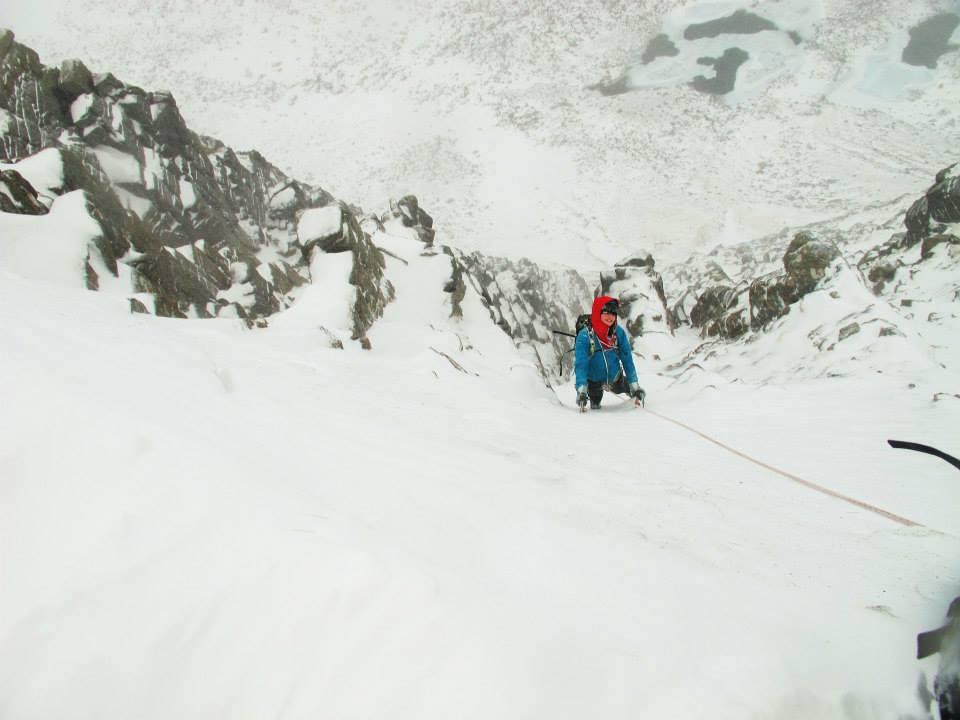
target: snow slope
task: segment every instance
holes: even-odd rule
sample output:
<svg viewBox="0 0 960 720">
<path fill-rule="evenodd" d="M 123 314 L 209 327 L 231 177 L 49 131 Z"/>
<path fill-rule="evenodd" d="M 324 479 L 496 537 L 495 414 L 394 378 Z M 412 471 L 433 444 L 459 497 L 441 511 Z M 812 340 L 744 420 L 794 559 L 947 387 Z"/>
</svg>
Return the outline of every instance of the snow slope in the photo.
<svg viewBox="0 0 960 720">
<path fill-rule="evenodd" d="M 949 160 L 958 143 L 957 102 L 960 53 L 945 53 L 935 69 L 905 65 L 899 60 L 911 27 L 939 12 L 960 12 L 955 1 L 793 0 L 788 2 L 680 2 L 676 0 L 587 0 L 512 4 L 489 0 L 362 0 L 210 2 L 114 0 L 28 2 L 9 0 L 3 20 L 50 64 L 71 56 L 148 88 L 172 88 L 190 126 L 239 147 L 255 147 L 295 177 L 320 183 L 339 197 L 370 209 L 412 191 L 436 219 L 438 230 L 463 249 L 598 269 L 644 247 L 662 262 L 683 261 L 690 252 L 844 214 L 868 201 L 888 200 L 913 191 Z M 726 97 L 691 91 L 691 72 L 711 73 L 696 62 L 732 46 L 744 47 L 752 56 L 740 69 L 737 91 Z M 777 21 L 780 31 L 681 41 L 682 28 L 746 8 Z M 663 32 L 682 45 L 680 55 L 637 67 L 650 39 Z M 592 86 L 629 75 L 633 91 L 605 96 Z"/>
<path fill-rule="evenodd" d="M 921 718 L 915 691 L 920 666 L 912 659 L 915 632 L 935 626 L 960 583 L 956 517 L 960 484 L 946 463 L 885 448 L 887 437 L 924 441 L 954 452 L 960 402 L 937 402 L 905 387 L 912 369 L 881 375 L 725 387 L 722 394 L 672 382 L 649 360 L 639 367 L 654 411 L 679 420 L 763 461 L 921 524 L 912 528 L 805 488 L 657 417 L 608 397 L 600 413 L 577 414 L 570 385 L 550 391 L 468 288 L 462 321 L 436 300 L 451 267 L 444 255 L 423 256 L 421 243 L 396 235 L 373 239 L 392 251 L 387 270 L 398 296 L 369 334 L 374 350 L 332 349 L 315 316 L 298 305 L 255 333 L 233 320 L 184 321 L 129 314 L 126 295 L 50 285 L 0 267 L 0 323 L 5 329 L 0 420 L 0 706 L 7 717 L 146 718 L 491 718 L 675 718 Z"/>
<path fill-rule="evenodd" d="M 957 474 L 943 462 L 887 448 L 888 437 L 928 443 L 955 454 L 960 409 L 949 247 L 909 278 L 917 307 L 896 312 L 844 270 L 767 332 L 681 360 L 701 341 L 691 331 L 647 336 L 637 345 L 649 412 L 608 397 L 601 413 L 577 414 L 571 384 L 544 388 L 534 360 L 497 328 L 469 285 L 461 319 L 449 318 L 450 259 L 392 231 L 375 236 L 398 296 L 368 333 L 373 350 L 330 348 L 331 336 L 343 331 L 351 289 L 333 255 L 293 307 L 251 332 L 238 320 L 182 321 L 130 314 L 128 276 L 84 292 L 78 279 L 91 231 L 75 196 L 53 197 L 48 217 L 0 216 L 0 379 L 0 716 L 16 718 L 384 718 L 919 718 L 918 674 L 936 665 L 913 660 L 915 633 L 939 625 L 947 602 L 960 591 Z M 894 56 L 894 34 L 941 7 L 935 3 L 799 2 L 793 6 L 816 40 L 792 74 L 757 78 L 725 101 L 689 92 L 683 70 L 667 71 L 664 84 L 623 94 L 604 96 L 586 86 L 630 69 L 649 36 L 694 20 L 700 4 L 616 2 L 526 6 L 462 1 L 226 3 L 48 2 L 41 8 L 13 0 L 3 18 L 48 61 L 71 55 L 148 87 L 171 86 L 191 126 L 279 160 L 296 176 L 313 176 L 345 199 L 379 208 L 386 196 L 414 191 L 435 217 L 443 243 L 595 268 L 645 246 L 665 261 L 828 215 L 847 216 L 922 188 L 956 148 L 956 55 L 943 56 L 941 74 L 871 95 L 861 82 Z M 35 182 L 49 191 L 58 173 L 40 157 Z M 834 339 L 849 315 L 865 328 L 847 340 Z M 837 494 L 918 523 L 907 527 Z M 664 418 L 676 420 L 749 457 L 739 456 Z M 835 493 L 818 493 L 751 458 Z M 877 337 L 883 321 L 903 327 L 902 335 Z"/>
</svg>

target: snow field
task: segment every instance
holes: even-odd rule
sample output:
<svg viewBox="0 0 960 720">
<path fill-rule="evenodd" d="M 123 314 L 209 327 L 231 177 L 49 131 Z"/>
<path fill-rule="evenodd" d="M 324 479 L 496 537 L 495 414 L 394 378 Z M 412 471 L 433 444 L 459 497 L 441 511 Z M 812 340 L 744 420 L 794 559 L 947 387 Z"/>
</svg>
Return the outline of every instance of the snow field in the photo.
<svg viewBox="0 0 960 720">
<path fill-rule="evenodd" d="M 907 528 L 788 482 L 653 416 L 607 398 L 603 411 L 580 416 L 572 407 L 572 387 L 549 391 L 469 291 L 460 322 L 437 299 L 451 267 L 445 255 L 421 257 L 412 239 L 374 237 L 409 262 L 387 258 L 398 299 L 369 333 L 374 350 L 329 350 L 319 317 L 296 307 L 261 332 L 246 331 L 238 320 L 180 321 L 128 314 L 125 298 L 38 285 L 5 271 L 0 278 L 0 317 L 8 336 L 0 362 L 6 401 L 0 411 L 0 553 L 5 579 L 0 595 L 0 702 L 13 717 L 171 717 L 559 717 L 676 717 L 709 712 L 716 717 L 852 717 L 894 718 L 916 710 L 913 635 L 937 623 L 956 582 L 957 546 L 951 514 L 960 492 L 948 467 L 882 446 L 887 436 L 949 444 L 958 411 L 894 389 L 891 381 L 835 380 L 724 388 L 674 387 L 645 362 L 639 368 L 652 406 L 759 458 L 934 528 Z"/>
<path fill-rule="evenodd" d="M 147 89 L 172 88 L 191 127 L 240 148 L 254 147 L 292 176 L 320 184 L 338 197 L 368 209 L 385 206 L 387 199 L 414 193 L 445 236 L 462 248 L 588 268 L 605 265 L 645 246 L 661 262 L 681 262 L 693 251 L 733 231 L 725 216 L 732 208 L 741 241 L 850 212 L 868 198 L 882 200 L 912 192 L 951 160 L 957 141 L 955 53 L 944 55 L 936 71 L 904 65 L 899 59 L 909 28 L 939 8 L 921 0 L 875 6 L 859 2 L 652 2 L 621 5 L 532 3 L 522 8 L 484 1 L 465 10 L 451 0 L 420 0 L 400 9 L 378 0 L 357 3 L 292 1 L 281 11 L 266 1 L 244 4 L 171 2 L 164 6 L 96 2 L 77 9 L 58 0 L 38 10 L 28 3 L 8 2 L 6 22 L 50 64 L 79 55 L 94 72 L 107 71 Z M 734 46 L 747 48 L 752 58 L 739 69 L 737 90 L 721 99 L 688 89 L 692 76 L 714 72 L 696 61 Z M 781 30 L 682 41 L 683 28 L 740 10 L 746 8 L 777 23 Z M 680 55 L 630 69 L 651 38 L 664 31 L 677 41 Z M 642 89 L 606 97 L 589 87 L 627 72 Z M 145 37 L 140 27 L 166 29 Z M 797 46 L 787 33 L 798 32 L 803 41 Z"/>
</svg>

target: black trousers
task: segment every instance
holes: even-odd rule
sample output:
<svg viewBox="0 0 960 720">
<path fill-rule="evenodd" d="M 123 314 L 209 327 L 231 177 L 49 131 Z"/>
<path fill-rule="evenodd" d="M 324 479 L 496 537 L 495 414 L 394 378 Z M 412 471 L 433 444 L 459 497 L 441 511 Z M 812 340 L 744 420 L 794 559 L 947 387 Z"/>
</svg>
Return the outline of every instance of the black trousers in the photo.
<svg viewBox="0 0 960 720">
<path fill-rule="evenodd" d="M 590 402 L 594 404 L 599 404 L 603 396 L 605 383 L 601 382 L 588 381 L 587 386 L 587 391 Z M 629 393 L 629 385 L 623 372 L 616 379 L 610 386 L 611 392 L 618 393 Z"/>
</svg>

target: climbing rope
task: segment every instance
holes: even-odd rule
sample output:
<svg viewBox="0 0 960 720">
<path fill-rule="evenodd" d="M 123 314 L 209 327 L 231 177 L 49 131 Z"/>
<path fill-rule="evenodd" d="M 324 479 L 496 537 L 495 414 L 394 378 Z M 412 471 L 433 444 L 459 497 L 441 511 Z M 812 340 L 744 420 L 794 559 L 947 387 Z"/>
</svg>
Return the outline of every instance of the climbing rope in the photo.
<svg viewBox="0 0 960 720">
<path fill-rule="evenodd" d="M 926 527 L 921 524 L 877 507 L 822 486 L 818 485 L 756 459 L 719 441 L 700 431 L 686 424 L 647 408 L 646 412 L 689 431 L 717 446 L 752 463 L 815 491 L 843 501 L 886 518 L 907 527 Z"/>
</svg>

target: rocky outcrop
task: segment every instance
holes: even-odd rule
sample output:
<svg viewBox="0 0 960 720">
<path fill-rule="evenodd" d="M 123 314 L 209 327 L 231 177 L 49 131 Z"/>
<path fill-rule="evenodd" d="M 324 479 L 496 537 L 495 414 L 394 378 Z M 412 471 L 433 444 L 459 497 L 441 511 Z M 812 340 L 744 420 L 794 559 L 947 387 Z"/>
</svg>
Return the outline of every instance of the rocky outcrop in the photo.
<svg viewBox="0 0 960 720">
<path fill-rule="evenodd" d="M 617 297 L 621 306 L 620 322 L 633 338 L 641 337 L 646 332 L 664 332 L 672 334 L 675 326 L 675 318 L 667 311 L 666 300 L 662 277 L 654 270 L 655 262 L 649 252 L 622 260 L 611 270 L 602 272 L 600 286 L 594 296 L 605 295 Z"/>
<path fill-rule="evenodd" d="M 711 280 L 721 280 L 700 290 L 688 312 L 682 304 L 684 296 L 674 313 L 678 323 L 684 321 L 701 330 L 702 336 L 735 339 L 751 331 L 761 330 L 771 322 L 787 314 L 791 306 L 813 290 L 827 274 L 831 265 L 841 254 L 836 244 L 808 231 L 801 231 L 793 237 L 782 256 L 783 270 L 766 273 L 750 281 L 733 282 L 716 263 L 712 263 L 707 274 Z"/>
<path fill-rule="evenodd" d="M 38 193 L 28 181 L 16 170 L 2 170 L 0 174 L 0 212 L 33 215 L 47 214 L 48 209 L 39 199 Z"/>
<path fill-rule="evenodd" d="M 783 257 L 783 263 L 790 285 L 795 288 L 799 297 L 811 292 L 824 277 L 831 263 L 840 256 L 840 252 L 835 244 L 823 240 L 813 233 L 804 231 L 796 234 L 787 249 Z"/>
<path fill-rule="evenodd" d="M 394 296 L 394 287 L 384 276 L 385 263 L 382 252 L 376 248 L 351 209 L 344 202 L 309 211 L 301 216 L 297 231 L 304 261 L 310 267 L 316 253 L 326 253 L 335 254 L 349 252 L 353 256 L 352 271 L 348 282 L 356 288 L 352 316 L 352 339 L 358 340 L 365 337 L 367 331 L 382 314 L 386 305 Z"/>
<path fill-rule="evenodd" d="M 867 278 L 876 294 L 882 294 L 890 284 L 895 285 L 898 275 L 902 268 L 912 271 L 913 266 L 932 257 L 934 248 L 942 244 L 953 246 L 960 245 L 960 231 L 957 227 L 960 222 L 960 174 L 954 163 L 937 173 L 934 183 L 925 194 L 910 206 L 904 217 L 905 231 L 893 234 L 886 242 L 871 249 L 859 259 L 858 268 Z"/>
<path fill-rule="evenodd" d="M 418 200 L 415 195 L 407 195 L 396 201 L 391 200 L 389 212 L 384 214 L 380 219 L 381 222 L 386 222 L 391 218 L 399 219 L 403 226 L 414 230 L 421 241 L 427 246 L 432 246 L 435 238 L 435 231 L 433 227 L 433 218 L 420 207 Z"/>
<path fill-rule="evenodd" d="M 834 243 L 820 239 L 815 233 L 805 231 L 797 234 L 791 242 L 782 258 L 785 273 L 759 278 L 749 286 L 750 328 L 756 331 L 789 312 L 790 306 L 815 289 L 820 281 L 825 277 L 832 262 L 840 256 L 840 251 Z"/>
<path fill-rule="evenodd" d="M 745 324 L 742 320 L 746 310 L 742 309 L 732 312 L 737 305 L 739 299 L 737 288 L 725 285 L 717 285 L 708 288 L 699 296 L 689 315 L 689 321 L 692 326 L 702 328 L 705 335 L 709 337 L 718 336 L 731 338 L 737 337 L 745 332 Z"/>
<path fill-rule="evenodd" d="M 960 177 L 954 164 L 940 171 L 936 176 L 934 185 L 918 200 L 907 211 L 904 223 L 907 231 L 906 246 L 910 247 L 919 243 L 929 236 L 943 233 L 949 224 L 960 223 Z"/>
<path fill-rule="evenodd" d="M 583 278 L 574 269 L 550 270 L 542 268 L 526 259 L 515 260 L 486 256 L 476 252 L 469 254 L 445 246 L 442 251 L 451 257 L 451 276 L 444 289 L 452 295 L 453 315 L 460 313 L 459 303 L 464 297 L 468 282 L 490 312 L 490 319 L 520 346 L 530 347 L 544 377 L 554 373 L 571 346 L 569 338 L 554 334 L 554 330 L 572 332 L 578 315 L 588 311 L 592 295 Z"/>
<path fill-rule="evenodd" d="M 35 52 L 18 43 L 8 30 L 0 35 L 0 159 L 14 161 L 51 147 L 62 149 L 65 191 L 81 189 L 87 193 L 89 213 L 104 230 L 96 244 L 106 267 L 116 275 L 118 261 L 134 269 L 134 291 L 155 294 L 154 313 L 176 317 L 210 317 L 229 312 L 252 322 L 290 306 L 297 287 L 310 282 L 309 256 L 296 234 L 298 220 L 305 210 L 337 203 L 327 191 L 291 179 L 256 152 L 237 152 L 215 139 L 198 135 L 187 127 L 171 93 L 149 92 L 122 82 L 110 74 L 96 75 L 78 60 L 65 61 L 58 69 L 43 66 Z M 354 258 L 352 278 L 358 289 L 353 331 L 359 338 L 381 313 L 391 293 L 382 276 L 383 262 L 350 211 L 345 211 L 346 243 Z M 396 211 L 432 243 L 432 219 L 410 195 L 396 203 Z M 25 208 L 22 192 L 14 206 Z M 0 209 L 12 211 L 2 199 Z"/>
</svg>

